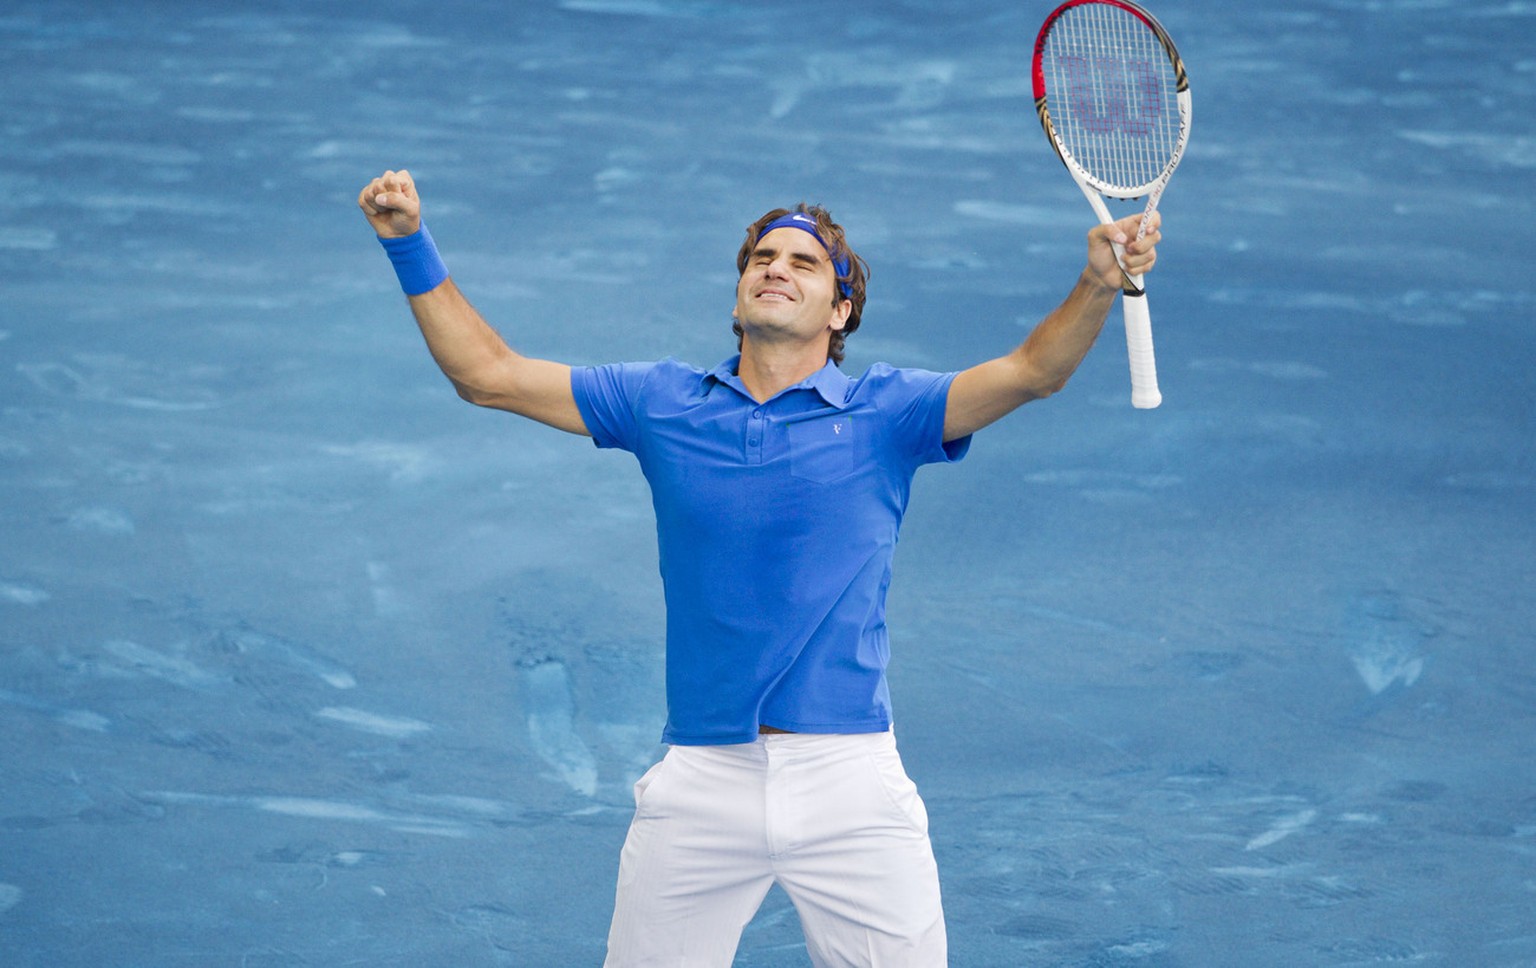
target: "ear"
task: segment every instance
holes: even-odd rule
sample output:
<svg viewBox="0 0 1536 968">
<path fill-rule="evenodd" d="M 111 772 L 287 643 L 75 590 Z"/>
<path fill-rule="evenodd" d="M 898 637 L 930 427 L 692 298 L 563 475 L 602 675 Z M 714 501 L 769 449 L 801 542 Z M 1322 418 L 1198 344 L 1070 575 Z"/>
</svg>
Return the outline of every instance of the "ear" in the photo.
<svg viewBox="0 0 1536 968">
<path fill-rule="evenodd" d="M 847 298 L 841 298 L 834 304 L 834 311 L 828 326 L 834 331 L 842 331 L 851 315 L 852 309 L 852 300 Z"/>
</svg>

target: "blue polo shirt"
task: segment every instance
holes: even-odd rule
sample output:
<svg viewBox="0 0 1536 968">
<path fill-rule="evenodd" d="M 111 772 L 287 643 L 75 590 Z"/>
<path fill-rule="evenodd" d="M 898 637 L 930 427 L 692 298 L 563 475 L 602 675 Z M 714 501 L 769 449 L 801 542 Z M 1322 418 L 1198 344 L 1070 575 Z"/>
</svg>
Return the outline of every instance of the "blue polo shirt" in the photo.
<svg viewBox="0 0 1536 968">
<path fill-rule="evenodd" d="M 942 443 L 945 403 L 953 375 L 876 365 L 854 380 L 832 364 L 759 405 L 736 375 L 738 356 L 708 371 L 671 360 L 572 369 L 574 399 L 596 444 L 635 453 L 653 494 L 667 619 L 666 682 L 668 720 L 662 741 L 678 745 L 753 743 L 762 724 L 810 734 L 882 732 L 891 724 L 885 601 L 897 537 L 914 473 L 921 464 L 961 459 L 971 438 Z"/>
</svg>

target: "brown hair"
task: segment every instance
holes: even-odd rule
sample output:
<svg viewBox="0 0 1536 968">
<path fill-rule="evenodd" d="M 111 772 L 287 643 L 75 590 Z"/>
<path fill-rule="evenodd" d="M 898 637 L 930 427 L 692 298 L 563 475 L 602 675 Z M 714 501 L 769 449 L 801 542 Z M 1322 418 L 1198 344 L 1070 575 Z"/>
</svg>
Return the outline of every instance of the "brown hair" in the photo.
<svg viewBox="0 0 1536 968">
<path fill-rule="evenodd" d="M 869 272 L 868 265 L 848 246 L 844 231 L 821 206 L 800 202 L 794 209 L 778 208 L 767 213 L 748 226 L 745 240 L 738 253 L 737 260 L 738 277 L 744 273 L 763 228 L 777 219 L 791 213 L 802 213 L 815 219 L 817 233 L 823 241 L 833 261 L 847 259 L 849 271 L 836 277 L 839 285 L 834 294 L 833 305 L 844 299 L 851 301 L 851 312 L 842 330 L 832 332 L 828 349 L 829 357 L 835 365 L 843 362 L 845 338 L 858 328 L 866 298 L 866 289 Z M 739 322 L 732 323 L 740 348 L 743 331 Z M 845 297 L 841 288 L 846 283 L 851 294 Z"/>
</svg>

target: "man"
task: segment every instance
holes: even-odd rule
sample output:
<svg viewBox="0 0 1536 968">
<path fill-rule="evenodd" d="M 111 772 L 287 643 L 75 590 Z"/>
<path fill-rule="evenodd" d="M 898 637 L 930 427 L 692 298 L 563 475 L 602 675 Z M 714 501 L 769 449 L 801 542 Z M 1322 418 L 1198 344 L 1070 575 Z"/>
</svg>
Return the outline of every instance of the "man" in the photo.
<svg viewBox="0 0 1536 968">
<path fill-rule="evenodd" d="M 420 199 L 408 172 L 387 172 L 362 189 L 358 203 L 388 251 L 431 353 L 463 398 L 634 452 L 652 489 L 667 615 L 667 755 L 636 784 L 636 812 L 623 849 L 606 966 L 726 968 L 745 928 L 772 883 L 780 883 L 797 908 L 814 965 L 929 968 L 947 964 L 945 929 L 924 806 L 904 771 L 892 737 L 884 607 L 896 537 L 917 466 L 962 458 L 972 434 L 1024 403 L 1060 390 L 1092 345 L 1123 281 L 1112 243 L 1124 245 L 1124 270 L 1145 273 L 1155 262 L 1156 225 L 1134 242 L 1135 218 L 1088 233 L 1088 264 L 1068 297 L 1011 353 L 953 375 L 876 365 L 855 379 L 840 372 L 843 339 L 860 324 L 868 270 L 822 208 L 774 209 L 751 225 L 740 253 L 734 316 L 740 354 L 707 372 L 674 361 L 575 368 L 523 356 L 511 349 L 458 292 L 420 220 Z"/>
</svg>

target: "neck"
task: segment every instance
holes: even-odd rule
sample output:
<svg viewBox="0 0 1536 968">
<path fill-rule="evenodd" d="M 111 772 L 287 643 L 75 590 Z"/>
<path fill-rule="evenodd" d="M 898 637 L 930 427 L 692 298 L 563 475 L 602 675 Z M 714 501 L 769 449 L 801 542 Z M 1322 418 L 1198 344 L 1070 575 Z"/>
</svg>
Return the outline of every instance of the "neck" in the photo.
<svg viewBox="0 0 1536 968">
<path fill-rule="evenodd" d="M 816 346 L 754 343 L 747 335 L 743 340 L 738 375 L 749 393 L 759 402 L 764 402 L 788 387 L 796 385 L 823 368 L 828 359 L 826 343 Z"/>
</svg>

